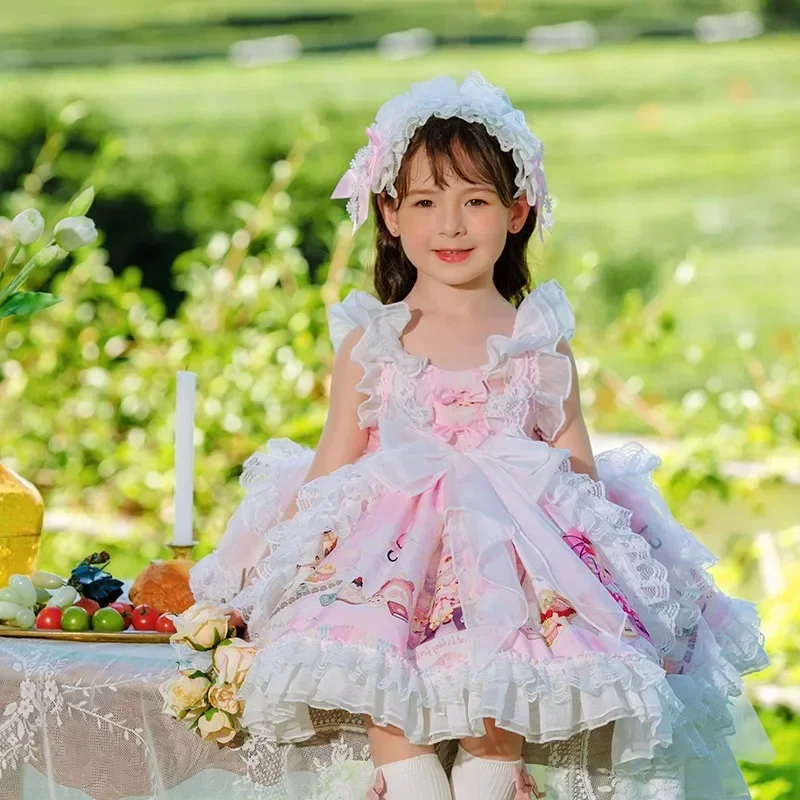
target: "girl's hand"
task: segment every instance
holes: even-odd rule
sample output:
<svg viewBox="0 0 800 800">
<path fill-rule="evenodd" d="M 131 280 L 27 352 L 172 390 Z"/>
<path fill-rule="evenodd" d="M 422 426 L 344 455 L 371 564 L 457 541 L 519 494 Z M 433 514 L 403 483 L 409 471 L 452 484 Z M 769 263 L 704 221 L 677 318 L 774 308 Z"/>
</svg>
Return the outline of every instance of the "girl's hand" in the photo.
<svg viewBox="0 0 800 800">
<path fill-rule="evenodd" d="M 246 626 L 239 612 L 234 609 L 230 609 L 227 614 L 228 621 L 230 626 L 237 628 L 242 628 Z"/>
</svg>

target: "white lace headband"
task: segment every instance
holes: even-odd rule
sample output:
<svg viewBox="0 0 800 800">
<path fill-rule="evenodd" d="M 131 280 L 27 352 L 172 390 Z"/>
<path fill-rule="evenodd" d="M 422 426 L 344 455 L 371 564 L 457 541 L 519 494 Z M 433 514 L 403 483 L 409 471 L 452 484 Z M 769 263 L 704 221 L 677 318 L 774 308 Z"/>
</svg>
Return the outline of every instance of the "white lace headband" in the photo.
<svg viewBox="0 0 800 800">
<path fill-rule="evenodd" d="M 426 82 L 412 84 L 411 89 L 389 100 L 379 109 L 374 122 L 366 131 L 370 143 L 357 151 L 347 171 L 337 185 L 331 197 L 335 199 L 348 198 L 347 210 L 353 222 L 355 232 L 368 217 L 370 192 L 379 193 L 385 190 L 393 197 L 398 197 L 394 185 L 404 154 L 415 131 L 431 117 L 447 118 L 458 117 L 469 122 L 480 122 L 497 141 L 504 152 L 511 151 L 518 169 L 515 181 L 518 188 L 514 196 L 526 195 L 529 204 L 536 209 L 540 239 L 543 229 L 551 230 L 553 203 L 548 193 L 543 166 L 543 145 L 527 126 L 523 113 L 513 107 L 503 90 L 486 81 L 478 71 L 471 71 L 460 86 L 452 78 L 444 76 L 434 78 Z"/>
</svg>

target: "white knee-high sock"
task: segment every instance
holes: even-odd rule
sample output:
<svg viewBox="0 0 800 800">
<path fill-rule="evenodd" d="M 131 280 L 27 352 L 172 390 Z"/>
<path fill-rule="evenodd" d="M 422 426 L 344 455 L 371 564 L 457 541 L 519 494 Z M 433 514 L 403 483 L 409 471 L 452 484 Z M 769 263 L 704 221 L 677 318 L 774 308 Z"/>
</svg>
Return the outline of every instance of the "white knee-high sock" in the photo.
<svg viewBox="0 0 800 800">
<path fill-rule="evenodd" d="M 373 784 L 366 794 L 366 800 L 452 800 L 452 795 L 445 772 L 436 754 L 427 754 L 386 764 L 374 770 Z"/>
<path fill-rule="evenodd" d="M 452 769 L 450 783 L 454 800 L 528 800 L 532 798 L 544 797 L 544 793 L 540 791 L 529 774 L 522 758 L 515 761 L 505 761 L 478 757 L 471 754 L 459 745 L 458 751 Z"/>
</svg>

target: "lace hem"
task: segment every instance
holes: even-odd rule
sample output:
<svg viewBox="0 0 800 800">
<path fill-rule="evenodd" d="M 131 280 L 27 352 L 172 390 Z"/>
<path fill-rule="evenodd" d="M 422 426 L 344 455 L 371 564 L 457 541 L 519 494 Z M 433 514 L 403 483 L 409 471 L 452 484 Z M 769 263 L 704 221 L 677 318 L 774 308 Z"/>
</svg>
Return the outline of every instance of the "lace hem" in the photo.
<svg viewBox="0 0 800 800">
<path fill-rule="evenodd" d="M 652 557 L 648 543 L 630 528 L 631 512 L 607 501 L 602 483 L 594 481 L 590 476 L 572 471 L 568 462 L 564 462 L 540 501 L 546 505 L 549 512 L 562 519 L 567 528 L 573 528 L 585 534 L 598 549 L 645 626 L 659 654 L 664 655 L 671 652 L 675 645 L 677 620 L 681 609 L 679 603 L 670 598 L 670 589 L 666 567 Z"/>
<path fill-rule="evenodd" d="M 230 602 L 237 594 L 243 585 L 243 571 L 249 570 L 264 554 L 266 546 L 263 536 L 282 514 L 308 470 L 314 456 L 314 450 L 284 438 L 268 440 L 265 451 L 257 451 L 244 462 L 239 482 L 245 491 L 245 497 L 229 520 L 224 533 L 215 551 L 206 556 L 191 568 L 189 575 L 190 588 L 196 600 L 204 600 L 217 603 Z"/>
<path fill-rule="evenodd" d="M 761 670 L 768 665 L 769 660 L 764 648 L 765 639 L 756 605 L 743 599 L 730 597 L 719 590 L 708 570 L 719 559 L 675 519 L 652 480 L 652 473 L 661 463 L 661 459 L 637 443 L 632 442 L 622 447 L 599 454 L 596 459 L 599 475 L 613 500 L 631 511 L 631 524 L 640 531 L 637 535 L 648 543 L 652 556 L 668 570 L 670 587 L 681 608 L 678 623 L 685 633 L 693 631 L 701 619 L 705 620 L 721 652 L 722 657 L 742 675 Z"/>
<path fill-rule="evenodd" d="M 664 680 L 664 671 L 643 656 L 596 653 L 535 664 L 507 653 L 500 654 L 489 666 L 474 674 L 466 663 L 452 670 L 418 670 L 410 661 L 381 650 L 370 650 L 336 641 L 321 641 L 291 633 L 258 653 L 241 690 L 245 703 L 244 724 L 253 731 L 281 741 L 302 741 L 314 734 L 308 719 L 308 707 L 344 709 L 352 713 L 368 713 L 379 725 L 397 725 L 414 744 L 434 744 L 445 739 L 485 735 L 483 717 L 496 718 L 504 728 L 515 731 L 533 743 L 559 740 L 618 719 L 618 751 L 623 762 L 653 758 L 656 746 L 671 744 L 673 723 L 679 720 L 683 707 Z"/>
<path fill-rule="evenodd" d="M 270 552 L 256 563 L 253 583 L 231 604 L 239 609 L 248 624 L 251 638 L 258 643 L 268 625 L 269 620 L 282 595 L 290 586 L 299 565 L 311 563 L 318 553 L 323 533 L 333 530 L 340 539 L 346 538 L 355 524 L 385 490 L 369 476 L 368 462 L 373 457 L 369 454 L 354 464 L 346 465 L 326 476 L 322 476 L 300 486 L 297 492 L 297 512 L 291 519 L 282 521 L 267 531 L 264 536 Z"/>
</svg>

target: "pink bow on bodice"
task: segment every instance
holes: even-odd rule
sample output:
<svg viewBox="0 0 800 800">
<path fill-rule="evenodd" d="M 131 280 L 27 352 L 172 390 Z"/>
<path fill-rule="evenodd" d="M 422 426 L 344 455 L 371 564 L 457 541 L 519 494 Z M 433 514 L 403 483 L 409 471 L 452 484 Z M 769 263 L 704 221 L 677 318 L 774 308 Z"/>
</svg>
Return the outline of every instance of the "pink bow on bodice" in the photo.
<svg viewBox="0 0 800 800">
<path fill-rule="evenodd" d="M 485 403 L 488 398 L 488 391 L 485 384 L 481 383 L 480 387 L 457 388 L 445 387 L 437 392 L 436 397 L 439 402 L 443 405 L 450 405 L 460 400 L 472 403 Z"/>
<path fill-rule="evenodd" d="M 433 423 L 432 431 L 435 436 L 449 443 L 455 435 L 460 435 L 465 443 L 471 448 L 477 447 L 481 442 L 489 436 L 490 432 L 486 421 L 482 417 L 471 420 L 447 422 L 437 420 Z"/>
</svg>

